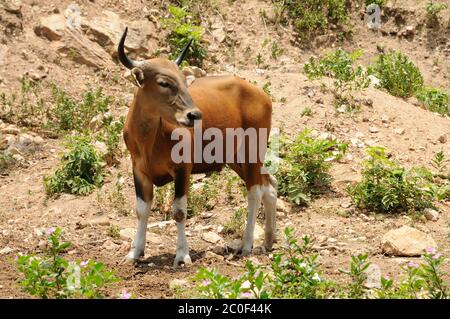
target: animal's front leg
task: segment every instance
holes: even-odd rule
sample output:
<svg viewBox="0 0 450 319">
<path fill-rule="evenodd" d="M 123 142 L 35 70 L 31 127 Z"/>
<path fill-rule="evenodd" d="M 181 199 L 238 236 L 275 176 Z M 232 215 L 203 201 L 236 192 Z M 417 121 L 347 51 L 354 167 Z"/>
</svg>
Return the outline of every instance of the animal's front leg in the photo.
<svg viewBox="0 0 450 319">
<path fill-rule="evenodd" d="M 185 227 L 187 215 L 187 192 L 189 180 L 189 174 L 187 174 L 185 170 L 179 170 L 175 178 L 175 197 L 172 208 L 173 212 L 173 217 L 176 222 L 177 230 L 177 241 L 176 256 L 174 262 L 174 268 L 183 265 L 188 265 L 192 264 L 191 258 L 190 258 L 188 245 L 186 236 L 185 231 Z"/>
<path fill-rule="evenodd" d="M 147 181 L 145 177 L 138 173 L 134 171 L 134 181 L 136 193 L 136 212 L 138 221 L 136 234 L 130 250 L 127 256 L 127 260 L 131 261 L 135 261 L 144 255 L 146 240 L 146 236 L 147 224 L 150 212 L 153 195 L 153 184 Z"/>
</svg>

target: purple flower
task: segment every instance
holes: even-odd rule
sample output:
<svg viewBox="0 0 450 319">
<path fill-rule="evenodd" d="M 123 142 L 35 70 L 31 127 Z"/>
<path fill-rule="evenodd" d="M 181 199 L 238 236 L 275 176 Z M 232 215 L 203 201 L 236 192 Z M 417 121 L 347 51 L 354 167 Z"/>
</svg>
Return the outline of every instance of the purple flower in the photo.
<svg viewBox="0 0 450 319">
<path fill-rule="evenodd" d="M 418 268 L 419 266 L 420 265 L 411 261 L 407 264 L 408 267 L 413 268 Z"/>
<path fill-rule="evenodd" d="M 18 256 L 17 254 L 14 258 L 14 261 L 17 261 L 18 260 Z"/>
<path fill-rule="evenodd" d="M 129 293 L 125 290 L 122 290 L 122 291 L 119 297 L 121 299 L 130 299 L 131 297 L 131 293 Z"/>
<path fill-rule="evenodd" d="M 433 247 L 428 247 L 426 250 L 426 251 L 428 254 L 432 254 L 432 255 L 436 253 L 436 249 Z"/>
<path fill-rule="evenodd" d="M 54 227 L 52 227 L 48 229 L 46 233 L 50 236 L 51 235 L 55 232 L 56 228 Z"/>
<path fill-rule="evenodd" d="M 440 258 L 442 256 L 440 255 L 442 254 L 438 253 L 436 254 L 431 258 L 435 260 Z"/>
<path fill-rule="evenodd" d="M 252 297 L 252 293 L 249 291 L 245 291 L 247 292 L 243 292 L 241 295 L 242 298 L 250 298 Z"/>
<path fill-rule="evenodd" d="M 389 275 L 385 275 L 384 278 L 384 279 L 388 281 L 389 280 L 391 279 Z"/>
<path fill-rule="evenodd" d="M 209 286 L 211 283 L 212 282 L 208 279 L 206 279 L 202 281 L 202 285 L 205 286 Z"/>
<path fill-rule="evenodd" d="M 82 261 L 80 264 L 81 267 L 83 267 L 87 265 L 89 261 L 89 260 L 85 261 Z"/>
</svg>

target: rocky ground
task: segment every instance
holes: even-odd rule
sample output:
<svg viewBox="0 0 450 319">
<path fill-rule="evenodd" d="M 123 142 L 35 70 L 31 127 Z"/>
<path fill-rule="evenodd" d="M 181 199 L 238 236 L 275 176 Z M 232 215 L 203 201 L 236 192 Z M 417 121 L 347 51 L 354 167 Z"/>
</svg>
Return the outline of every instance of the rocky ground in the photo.
<svg viewBox="0 0 450 319">
<path fill-rule="evenodd" d="M 300 235 L 308 234 L 316 238 L 315 248 L 319 253 L 325 275 L 340 281 L 346 280 L 338 269 L 347 267 L 351 255 L 367 251 L 381 273 L 397 279 L 401 272 L 400 265 L 416 259 L 421 249 L 429 245 L 436 245 L 443 254 L 450 256 L 449 233 L 450 203 L 437 203 L 438 211 L 429 211 L 421 220 L 405 215 L 390 216 L 358 211 L 353 207 L 345 190 L 347 186 L 360 180 L 361 163 L 365 156 L 364 147 L 378 145 L 386 147 L 395 159 L 405 166 L 420 165 L 430 168 L 433 157 L 440 149 L 450 158 L 450 119 L 420 108 L 414 99 L 402 100 L 372 87 L 357 94 L 360 99 L 369 101 L 359 112 L 351 115 L 336 111 L 331 93 L 322 91 L 321 81 L 309 81 L 302 71 L 302 66 L 310 57 L 338 47 L 335 34 L 318 37 L 308 49 L 298 41 L 289 27 L 273 24 L 274 14 L 270 1 L 217 1 L 202 14 L 209 54 L 203 68 L 208 75 L 230 73 L 239 75 L 262 86 L 269 81 L 274 103 L 274 126 L 293 137 L 307 126 L 322 138 L 337 138 L 350 144 L 346 158 L 332 165 L 332 189 L 316 200 L 307 208 L 294 207 L 280 197 L 277 212 L 279 232 L 288 225 L 294 227 Z M 120 262 L 129 249 L 136 221 L 133 211 L 134 191 L 129 157 L 122 157 L 118 165 L 111 167 L 104 186 L 85 198 L 66 194 L 51 200 L 44 193 L 42 179 L 58 165 L 64 141 L 48 137 L 45 133 L 1 121 L 0 126 L 0 150 L 8 150 L 14 159 L 14 165 L 0 175 L 0 297 L 28 297 L 15 283 L 19 276 L 11 259 L 18 253 L 36 252 L 43 246 L 43 230 L 56 226 L 64 229 L 66 239 L 74 243 L 67 255 L 72 259 L 95 259 L 114 269 L 122 279 L 116 290 L 106 292 L 110 296 L 115 296 L 118 289 L 124 288 L 141 298 L 166 298 L 175 296 L 169 284 L 175 280 L 184 280 L 195 274 L 199 267 L 214 267 L 229 275 L 239 275 L 246 259 L 231 259 L 227 247 L 235 238 L 224 234 L 222 226 L 238 207 L 245 207 L 245 199 L 237 192 L 233 199 L 221 198 L 212 210 L 188 220 L 187 231 L 193 262 L 192 268 L 172 269 L 175 247 L 176 229 L 173 221 L 165 221 L 162 210 L 156 207 L 149 223 L 145 259 L 136 266 L 124 265 Z M 127 49 L 134 58 L 149 58 L 157 52 L 166 55 L 170 50 L 164 40 L 166 33 L 158 19 L 166 14 L 160 9 L 161 1 L 76 1 L 78 8 L 70 1 L 49 1 L 42 3 L 26 0 L 0 1 L 0 92 L 10 94 L 19 90 L 23 75 L 42 83 L 55 83 L 77 97 L 89 86 L 103 86 L 105 93 L 116 97 L 113 114 L 125 114 L 134 88 L 125 78 L 123 68 L 118 65 L 115 56 L 115 47 L 125 24 L 130 27 Z M 381 50 L 400 49 L 418 65 L 427 84 L 449 90 L 449 20 L 438 31 L 425 26 L 424 1 L 389 1 L 383 12 L 383 28 L 378 31 L 368 30 L 358 8 L 352 17 L 353 37 L 342 45 L 346 49 L 363 49 L 362 64 L 367 65 Z M 105 199 L 115 189 L 117 181 L 121 183 L 126 202 L 125 212 L 109 205 Z M 277 42 L 285 51 L 277 60 L 270 59 L 270 49 L 262 44 L 266 39 Z M 258 264 L 269 264 L 271 255 L 257 250 L 250 259 Z M 108 233 L 112 224 L 120 228 L 120 235 L 114 239 Z M 268 67 L 263 69 L 256 65 L 256 57 L 260 52 Z M 305 107 L 313 109 L 313 116 L 300 116 Z M 267 11 L 267 22 L 254 13 L 261 10 Z M 261 243 L 262 227 L 257 227 L 257 245 Z M 185 71 L 194 76 L 204 76 L 200 70 Z"/>
</svg>

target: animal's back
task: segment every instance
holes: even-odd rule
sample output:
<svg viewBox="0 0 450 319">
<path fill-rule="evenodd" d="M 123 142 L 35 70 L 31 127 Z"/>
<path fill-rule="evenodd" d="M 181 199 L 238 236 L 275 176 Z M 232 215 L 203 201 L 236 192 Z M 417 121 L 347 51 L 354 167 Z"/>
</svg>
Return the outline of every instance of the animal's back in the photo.
<svg viewBox="0 0 450 319">
<path fill-rule="evenodd" d="M 189 91 L 198 107 L 207 115 L 204 119 L 206 127 L 214 127 L 216 123 L 220 128 L 226 123 L 217 123 L 217 119 L 221 121 L 229 122 L 227 127 L 235 127 L 250 128 L 248 127 L 260 128 L 264 127 L 270 129 L 271 122 L 272 104 L 270 97 L 261 89 L 241 78 L 234 76 L 211 76 L 198 79 L 189 87 Z"/>
</svg>

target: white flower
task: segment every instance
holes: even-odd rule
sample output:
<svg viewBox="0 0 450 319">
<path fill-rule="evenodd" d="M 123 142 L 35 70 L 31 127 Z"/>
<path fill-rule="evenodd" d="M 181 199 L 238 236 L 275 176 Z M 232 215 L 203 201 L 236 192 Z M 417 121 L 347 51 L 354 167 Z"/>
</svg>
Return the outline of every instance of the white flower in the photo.
<svg viewBox="0 0 450 319">
<path fill-rule="evenodd" d="M 241 286 L 242 289 L 249 289 L 251 286 L 251 284 L 248 280 L 244 282 Z"/>
<path fill-rule="evenodd" d="M 318 274 L 319 273 L 314 273 L 313 278 L 312 276 L 312 280 L 320 282 L 321 280 L 321 279 Z"/>
</svg>

